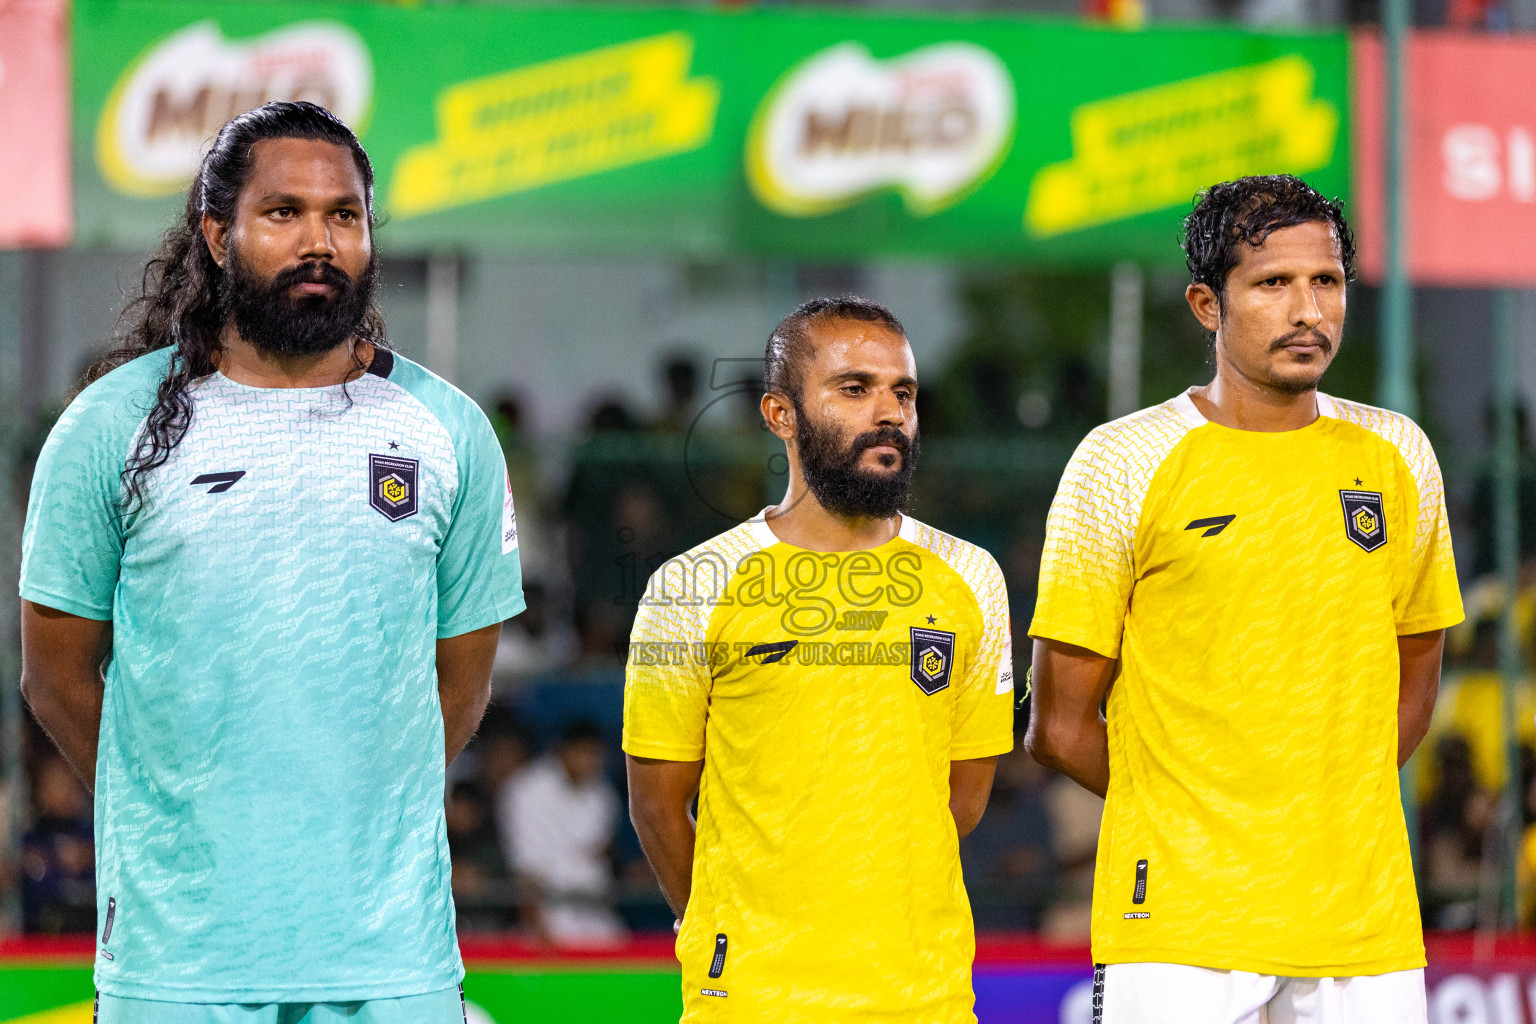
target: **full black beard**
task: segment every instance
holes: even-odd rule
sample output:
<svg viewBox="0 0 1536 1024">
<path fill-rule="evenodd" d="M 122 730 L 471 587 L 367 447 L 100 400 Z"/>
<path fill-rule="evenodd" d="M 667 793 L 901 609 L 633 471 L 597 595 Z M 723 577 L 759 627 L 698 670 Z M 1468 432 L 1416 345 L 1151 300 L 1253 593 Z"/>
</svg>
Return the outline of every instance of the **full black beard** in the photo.
<svg viewBox="0 0 1536 1024">
<path fill-rule="evenodd" d="M 797 430 L 796 447 L 802 472 L 811 491 L 823 508 L 834 514 L 846 517 L 890 518 L 906 509 L 920 447 L 917 433 L 910 438 L 892 426 L 861 433 L 844 445 L 831 428 L 817 425 L 795 400 Z M 861 467 L 858 462 L 865 450 L 875 445 L 890 445 L 901 452 L 899 469 L 884 473 L 872 472 Z"/>
<path fill-rule="evenodd" d="M 363 275 L 356 280 L 326 261 L 314 260 L 283 269 L 268 284 L 254 276 L 231 248 L 224 283 L 224 301 L 227 317 L 244 339 L 265 352 L 277 355 L 310 355 L 329 351 L 357 334 L 370 307 L 378 274 L 376 258 L 371 258 Z M 335 296 L 306 296 L 295 299 L 287 293 L 295 284 L 307 282 L 330 284 L 337 290 Z"/>
</svg>

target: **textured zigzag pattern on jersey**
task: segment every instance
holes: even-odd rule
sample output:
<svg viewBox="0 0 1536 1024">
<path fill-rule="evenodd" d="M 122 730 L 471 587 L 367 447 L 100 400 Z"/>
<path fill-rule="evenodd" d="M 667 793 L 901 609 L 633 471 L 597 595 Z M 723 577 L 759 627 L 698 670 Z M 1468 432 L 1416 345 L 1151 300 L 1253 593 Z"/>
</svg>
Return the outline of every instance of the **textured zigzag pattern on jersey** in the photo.
<svg viewBox="0 0 1536 1024">
<path fill-rule="evenodd" d="M 1042 554 L 1040 574 L 1041 580 L 1066 576 L 1084 581 L 1081 586 L 1124 592 L 1127 598 L 1134 578 L 1133 551 L 1143 505 L 1152 480 L 1161 463 L 1193 427 L 1169 401 L 1094 428 L 1078 446 L 1065 471 L 1048 515 L 1046 540 Z"/>
<path fill-rule="evenodd" d="M 157 558 L 179 545 L 209 550 L 211 569 L 233 581 L 228 590 L 243 596 L 227 608 L 230 628 L 201 647 L 154 647 L 160 636 L 117 636 L 118 653 L 142 675 L 177 660 L 186 667 L 244 662 L 269 666 L 272 685 L 305 675 L 331 686 L 349 664 L 406 660 L 405 634 L 380 628 L 375 602 L 431 608 L 423 594 L 373 593 L 367 572 L 368 554 L 399 556 L 394 544 L 369 545 L 367 538 L 388 530 L 435 546 L 448 526 L 460 481 L 453 437 L 420 400 L 397 384 L 372 375 L 349 383 L 347 398 L 330 389 L 254 389 L 215 374 L 194 383 L 192 426 L 165 464 L 149 476 L 143 506 L 128 529 L 153 534 L 137 543 Z M 196 744 L 169 744 L 183 760 L 179 777 L 159 780 L 153 789 L 129 782 L 141 767 L 103 749 L 102 779 L 110 793 L 100 874 L 107 891 L 134 896 L 139 921 L 152 914 L 161 927 L 120 928 L 132 951 L 98 968 L 115 985 L 152 986 L 161 993 L 228 984 L 236 977 L 261 985 L 259 965 L 242 966 L 250 928 L 260 937 L 279 933 L 273 908 L 259 906 L 238 923 L 230 920 L 229 875 L 218 875 L 223 848 L 198 831 L 208 823 L 167 813 L 167 804 L 192 806 L 227 779 L 230 737 L 199 750 Z M 427 933 L 452 919 L 446 888 L 421 883 L 438 876 L 441 790 L 414 780 L 401 781 L 387 798 L 336 800 L 338 816 L 385 799 L 398 807 L 399 841 L 391 856 L 353 859 L 354 876 L 336 881 L 352 893 L 349 904 L 318 908 L 304 926 L 342 936 L 350 919 L 369 929 L 393 921 L 421 931 L 427 939 L 404 942 L 401 952 L 435 954 L 434 963 L 354 966 L 353 983 L 378 985 L 405 975 L 435 980 L 455 968 L 452 955 Z M 358 732 L 373 739 L 352 751 L 357 760 L 388 764 L 421 739 L 422 732 L 371 733 L 376 708 L 399 706 L 410 721 L 437 713 L 429 669 L 424 666 L 371 680 L 370 688 L 337 693 L 336 702 L 353 701 Z M 417 516 L 390 525 L 368 505 L 367 451 L 385 451 L 388 438 L 406 443 L 399 453 L 420 461 Z M 312 851 L 289 838 L 262 837 L 271 877 L 300 879 L 313 874 Z M 254 713 L 270 689 L 259 675 L 231 683 L 222 699 L 232 716 Z M 239 484 L 214 498 L 189 482 L 200 472 L 246 470 Z M 291 480 L 305 500 L 268 507 L 262 483 Z M 191 619 L 200 609 L 163 607 L 156 612 L 168 622 Z M 203 968 L 214 957 L 238 966 L 211 978 Z M 206 936 L 188 950 L 178 937 L 187 935 Z M 133 909 L 126 905 L 120 924 L 134 925 Z M 122 714 L 109 699 L 106 716 Z M 436 587 L 429 572 L 421 586 Z"/>
<path fill-rule="evenodd" d="M 1444 513 L 1444 491 L 1443 480 L 1431 444 L 1421 428 L 1407 416 L 1385 409 L 1330 397 L 1340 420 L 1362 427 L 1394 445 L 1411 471 L 1418 491 L 1418 508 L 1412 561 L 1416 565 L 1426 548 L 1432 545 L 1448 552 L 1451 548 L 1448 520 Z"/>
<path fill-rule="evenodd" d="M 704 644 L 711 616 L 744 557 L 762 548 L 750 521 L 725 532 L 666 562 L 651 576 L 631 631 L 632 642 L 651 644 Z M 701 675 L 707 675 L 707 658 L 686 659 Z"/>
<path fill-rule="evenodd" d="M 1007 670 L 1011 683 L 1011 660 L 1012 646 L 1006 587 L 1002 572 L 992 555 L 982 548 L 908 517 L 905 532 L 912 538 L 912 542 L 936 555 L 965 581 L 981 610 L 985 629 L 979 661 L 983 664 L 998 662 L 1000 674 Z"/>
</svg>

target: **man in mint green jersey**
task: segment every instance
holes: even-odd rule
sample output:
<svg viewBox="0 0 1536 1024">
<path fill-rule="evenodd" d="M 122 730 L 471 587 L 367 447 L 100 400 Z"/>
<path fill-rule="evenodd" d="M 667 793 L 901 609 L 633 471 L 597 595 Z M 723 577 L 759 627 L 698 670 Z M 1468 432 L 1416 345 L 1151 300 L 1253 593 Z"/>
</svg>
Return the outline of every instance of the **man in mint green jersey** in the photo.
<svg viewBox="0 0 1536 1024">
<path fill-rule="evenodd" d="M 235 118 L 220 131 L 191 188 L 186 212 L 151 263 L 119 347 L 58 421 L 38 462 L 27 513 L 22 569 L 23 690 L 37 717 L 95 795 L 99 918 L 96 969 L 99 1024 L 458 1024 L 464 1020 L 443 808 L 445 765 L 469 740 L 485 707 L 499 623 L 523 610 L 515 519 L 502 457 L 489 421 L 463 393 L 383 346 L 383 324 L 373 306 L 372 167 L 351 130 L 313 104 L 272 103 Z"/>
</svg>

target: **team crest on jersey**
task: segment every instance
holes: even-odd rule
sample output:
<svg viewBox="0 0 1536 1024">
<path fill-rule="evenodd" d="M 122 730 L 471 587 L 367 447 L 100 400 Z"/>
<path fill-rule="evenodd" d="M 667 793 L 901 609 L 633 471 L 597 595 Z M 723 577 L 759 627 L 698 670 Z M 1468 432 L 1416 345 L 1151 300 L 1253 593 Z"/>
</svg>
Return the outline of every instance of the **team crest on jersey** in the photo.
<svg viewBox="0 0 1536 1024">
<path fill-rule="evenodd" d="M 1340 495 L 1344 513 L 1346 537 L 1366 552 L 1372 552 L 1387 543 L 1387 534 L 1382 493 L 1351 490 L 1340 490 Z"/>
<path fill-rule="evenodd" d="M 910 626 L 911 644 L 911 659 L 910 672 L 912 680 L 925 694 L 932 695 L 948 687 L 954 654 L 955 633 Z"/>
<path fill-rule="evenodd" d="M 416 514 L 418 510 L 418 460 L 369 453 L 370 504 L 388 520 L 397 521 Z"/>
</svg>

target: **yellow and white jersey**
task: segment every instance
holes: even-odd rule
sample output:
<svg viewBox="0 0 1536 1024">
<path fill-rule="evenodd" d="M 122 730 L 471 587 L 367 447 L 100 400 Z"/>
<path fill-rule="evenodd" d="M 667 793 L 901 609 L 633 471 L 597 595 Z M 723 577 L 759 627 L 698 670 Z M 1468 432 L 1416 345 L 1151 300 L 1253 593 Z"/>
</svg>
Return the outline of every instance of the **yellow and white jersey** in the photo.
<svg viewBox="0 0 1536 1024">
<path fill-rule="evenodd" d="M 1005 753 L 1012 747 L 1013 684 L 1007 603 L 1002 574 L 987 552 L 905 517 L 896 538 L 867 552 L 811 552 L 778 541 L 760 516 L 665 564 L 652 578 L 632 630 L 625 699 L 624 751 L 635 756 L 683 761 L 703 759 L 691 896 L 676 948 L 683 968 L 684 1021 L 785 1022 L 861 1020 L 937 1024 L 973 1022 L 973 925 L 961 876 L 956 828 L 948 806 L 950 763 Z"/>
<path fill-rule="evenodd" d="M 1162 962 L 1290 976 L 1365 975 L 1423 967 L 1425 957 L 1396 768 L 1399 679 L 1397 636 L 1444 628 L 1462 619 L 1439 469 L 1428 441 L 1415 423 L 1396 413 L 1318 395 L 1320 418 L 1303 429 L 1271 433 L 1238 430 L 1207 422 L 1187 394 L 1093 430 L 1076 450 L 1050 511 L 1032 635 L 1074 644 L 1119 660 L 1107 702 L 1110 780 L 1096 866 L 1093 920 L 1093 958 L 1101 963 Z"/>
</svg>

